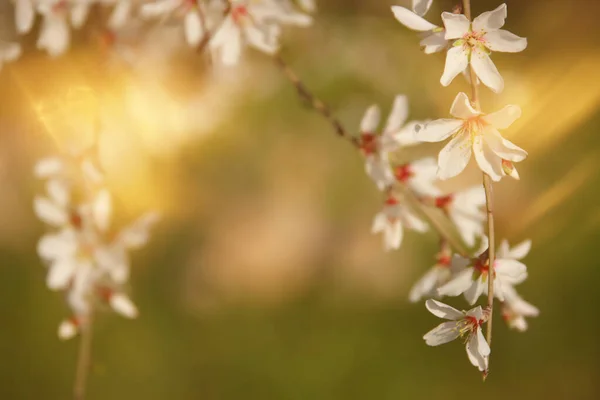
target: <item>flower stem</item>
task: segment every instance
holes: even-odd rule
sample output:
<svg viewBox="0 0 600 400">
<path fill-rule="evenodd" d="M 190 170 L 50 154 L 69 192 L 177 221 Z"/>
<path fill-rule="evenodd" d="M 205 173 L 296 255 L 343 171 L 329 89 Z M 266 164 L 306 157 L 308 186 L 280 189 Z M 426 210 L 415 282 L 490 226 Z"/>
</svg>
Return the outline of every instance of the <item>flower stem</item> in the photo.
<svg viewBox="0 0 600 400">
<path fill-rule="evenodd" d="M 92 327 L 93 319 L 91 311 L 86 320 L 86 323 L 82 325 L 80 338 L 78 358 L 73 392 L 74 400 L 84 400 L 85 396 L 86 386 L 88 376 L 91 363 L 92 353 Z"/>
<path fill-rule="evenodd" d="M 334 116 L 328 106 L 311 92 L 304 84 L 290 66 L 284 60 L 278 52 L 273 57 L 276 64 L 295 88 L 300 98 L 303 100 L 317 112 L 327 119 L 332 126 L 336 133 L 339 136 L 350 141 L 355 147 L 359 147 L 359 143 L 357 138 L 349 134 L 338 119 Z"/>
<path fill-rule="evenodd" d="M 486 210 L 487 214 L 489 246 L 488 252 L 489 256 L 488 293 L 487 307 L 489 312 L 489 318 L 487 322 L 486 339 L 491 349 L 492 331 L 492 322 L 494 298 L 494 277 L 495 245 L 495 234 L 493 208 L 493 190 L 492 181 L 488 174 L 483 173 L 483 182 L 486 198 Z M 476 110 L 481 111 L 479 100 L 478 85 L 477 77 L 471 64 L 469 64 L 469 73 L 472 92 L 471 97 L 471 103 Z M 472 20 L 470 0 L 463 0 L 463 11 L 468 20 Z M 484 380 L 487 375 L 489 371 L 484 371 Z"/>
</svg>

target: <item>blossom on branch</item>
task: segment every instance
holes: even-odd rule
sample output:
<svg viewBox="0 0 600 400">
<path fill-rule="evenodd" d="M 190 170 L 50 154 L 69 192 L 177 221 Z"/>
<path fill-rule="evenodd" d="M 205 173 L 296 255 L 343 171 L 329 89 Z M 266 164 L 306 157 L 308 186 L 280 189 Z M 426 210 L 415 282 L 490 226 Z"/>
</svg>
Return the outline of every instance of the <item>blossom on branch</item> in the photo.
<svg viewBox="0 0 600 400">
<path fill-rule="evenodd" d="M 428 157 L 394 167 L 393 171 L 396 181 L 407 185 L 415 194 L 423 196 L 436 196 L 440 195 L 441 191 L 435 184 L 436 178 L 437 165 L 435 159 L 430 157 Z"/>
<path fill-rule="evenodd" d="M 426 223 L 413 214 L 410 209 L 392 194 L 387 195 L 382 211 L 375 216 L 372 227 L 372 233 L 383 233 L 384 239 L 384 249 L 387 251 L 399 248 L 401 244 L 405 227 L 409 229 L 414 230 L 421 233 L 427 231 L 428 227 Z"/>
<path fill-rule="evenodd" d="M 397 95 L 394 100 L 393 106 L 382 133 L 377 133 L 381 118 L 381 111 L 377 105 L 370 106 L 364 114 L 360 124 L 360 137 L 359 142 L 361 151 L 365 157 L 365 168 L 367 173 L 376 184 L 381 191 L 396 181 L 395 174 L 390 165 L 389 154 L 403 146 L 408 146 L 418 143 L 414 132 L 416 126 L 423 122 L 417 121 L 407 121 L 409 111 L 407 97 L 403 95 Z M 405 179 L 400 171 L 400 179 Z"/>
<path fill-rule="evenodd" d="M 212 51 L 219 53 L 221 61 L 226 65 L 235 65 L 239 60 L 243 48 L 246 44 L 258 50 L 268 54 L 275 54 L 279 49 L 279 37 L 281 33 L 281 25 L 309 26 L 313 21 L 309 15 L 296 11 L 291 3 L 272 0 L 261 0 L 257 1 L 243 0 L 231 0 L 230 9 L 212 38 L 209 45 Z"/>
<path fill-rule="evenodd" d="M 197 46 L 201 41 L 206 29 L 205 21 L 206 17 L 206 12 L 202 1 L 198 0 L 155 0 L 141 6 L 140 13 L 143 18 L 159 18 L 163 19 L 171 17 L 182 21 L 183 23 L 185 38 L 189 46 Z"/>
<path fill-rule="evenodd" d="M 449 143 L 440 151 L 438 159 L 438 177 L 443 180 L 451 178 L 461 173 L 469 163 L 472 153 L 481 170 L 490 176 L 494 181 L 498 181 L 506 174 L 503 169 L 503 160 L 514 162 L 523 161 L 527 156 L 527 152 L 501 136 L 497 129 L 507 129 L 521 114 L 521 109 L 515 105 L 509 105 L 498 111 L 490 114 L 484 114 L 472 107 L 467 94 L 460 92 L 452 104 L 450 112 L 454 119 L 439 119 L 416 127 L 417 137 L 423 142 L 439 142 L 451 137 Z"/>
<path fill-rule="evenodd" d="M 474 246 L 477 238 L 483 236 L 484 232 L 483 226 L 486 216 L 482 209 L 486 202 L 485 192 L 483 186 L 477 186 L 451 194 L 434 198 L 436 207 L 442 210 L 452 221 L 455 225 L 461 237 L 469 247 Z"/>
<path fill-rule="evenodd" d="M 426 301 L 426 306 L 429 311 L 437 317 L 449 320 L 450 321 L 442 323 L 424 335 L 425 342 L 430 346 L 436 346 L 450 342 L 460 337 L 466 339 L 466 349 L 468 357 L 471 363 L 481 371 L 486 371 L 488 367 L 488 361 L 491 350 L 483 335 L 481 327 L 487 321 L 489 317 L 488 313 L 479 306 L 468 311 L 460 311 L 446 304 L 431 299 Z"/>
<path fill-rule="evenodd" d="M 449 281 L 452 275 L 451 250 L 448 248 L 444 248 L 437 254 L 435 265 L 426 272 L 412 287 L 409 294 L 409 301 L 416 302 L 425 297 L 433 297 L 437 295 L 437 288 Z"/>
<path fill-rule="evenodd" d="M 497 93 L 502 92 L 504 85 L 504 81 L 490 57 L 492 51 L 505 52 L 521 52 L 527 47 L 527 40 L 505 30 L 500 29 L 504 24 L 507 13 L 507 4 L 503 4 L 494 10 L 482 13 L 471 22 L 465 15 L 446 12 L 442 13 L 445 29 L 445 40 L 454 40 L 451 48 L 447 53 L 444 71 L 440 81 L 443 86 L 448 86 L 457 75 L 467 69 L 470 65 L 481 82 Z"/>
</svg>

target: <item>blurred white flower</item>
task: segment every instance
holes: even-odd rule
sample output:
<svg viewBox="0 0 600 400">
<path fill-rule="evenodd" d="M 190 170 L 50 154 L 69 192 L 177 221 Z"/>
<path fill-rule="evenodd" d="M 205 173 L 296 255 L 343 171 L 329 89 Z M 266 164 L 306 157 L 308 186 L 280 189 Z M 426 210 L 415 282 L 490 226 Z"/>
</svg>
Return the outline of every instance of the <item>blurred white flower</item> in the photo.
<svg viewBox="0 0 600 400">
<path fill-rule="evenodd" d="M 413 214 L 409 208 L 403 204 L 394 196 L 390 194 L 387 197 L 382 210 L 375 216 L 372 227 L 372 233 L 383 233 L 384 239 L 384 249 L 387 251 L 400 248 L 403 237 L 404 227 L 419 232 L 425 232 L 428 228 L 427 224 Z"/>
<path fill-rule="evenodd" d="M 140 247 L 148 241 L 148 231 L 158 217 L 155 213 L 146 214 L 130 225 L 118 231 L 111 230 L 112 198 L 107 189 L 103 188 L 103 176 L 91 159 L 76 157 L 71 159 L 54 157 L 41 160 L 35 167 L 35 175 L 46 180 L 47 196 L 36 196 L 33 207 L 37 216 L 55 230 L 42 236 L 37 247 L 38 254 L 48 265 L 47 284 L 50 289 L 66 291 L 67 302 L 74 316 L 60 324 L 58 334 L 61 339 L 67 339 L 75 335 L 86 322 L 92 309 L 102 305 L 108 305 L 116 312 L 128 318 L 135 318 L 139 311 L 121 289 L 129 277 L 130 264 L 128 250 Z"/>
<path fill-rule="evenodd" d="M 251 1 L 247 0 L 232 0 L 230 4 L 231 8 L 212 38 L 209 45 L 212 51 L 219 53 L 221 61 L 226 65 L 235 65 L 239 60 L 243 47 L 247 44 L 264 53 L 273 54 L 279 50 L 279 38 L 281 31 L 281 25 L 309 26 L 313 21 L 309 15 L 301 13 L 293 9 L 291 3 L 272 0 Z"/>
<path fill-rule="evenodd" d="M 431 298 L 437 295 L 437 288 L 438 288 L 450 280 L 452 274 L 451 253 L 449 248 L 446 251 L 442 250 L 436 257 L 436 264 L 431 268 L 414 284 L 409 293 L 409 301 L 416 302 L 425 297 Z"/>
<path fill-rule="evenodd" d="M 444 72 L 440 81 L 443 86 L 448 86 L 457 75 L 462 72 L 470 65 L 482 83 L 497 93 L 503 90 L 504 82 L 502 77 L 489 56 L 492 51 L 507 52 L 521 52 L 527 47 L 527 40 L 504 30 L 500 29 L 504 24 L 507 13 L 506 3 L 491 11 L 485 12 L 470 22 L 464 14 L 455 14 L 446 12 L 442 13 L 442 17 L 446 31 L 445 40 L 455 40 L 447 54 Z"/>
<path fill-rule="evenodd" d="M 407 97 L 403 95 L 396 95 L 392 108 L 383 130 L 380 134 L 376 133 L 381 119 L 381 113 L 378 105 L 373 105 L 367 109 L 360 123 L 360 148 L 365 158 L 365 164 L 366 172 L 376 184 L 381 191 L 394 182 L 394 173 L 391 168 L 388 155 L 402 146 L 408 146 L 418 143 L 415 134 L 415 127 L 422 122 L 414 121 L 406 122 L 409 110 Z"/>
<path fill-rule="evenodd" d="M 516 290 L 511 285 L 505 285 L 503 288 L 505 300 L 502 304 L 502 315 L 504 320 L 510 328 L 522 332 L 526 331 L 529 328 L 525 317 L 536 317 L 540 314 L 537 308 L 520 297 Z"/>
<path fill-rule="evenodd" d="M 15 5 L 15 23 L 18 34 L 23 34 L 28 33 L 31 29 L 33 25 L 35 18 L 35 4 L 39 0 L 12 0 Z"/>
<path fill-rule="evenodd" d="M 433 0 L 412 0 L 412 8 L 415 13 L 421 16 L 426 14 L 433 2 Z"/>
<path fill-rule="evenodd" d="M 424 335 L 424 339 L 429 346 L 436 346 L 450 342 L 460 337 L 466 339 L 466 349 L 468 357 L 471 363 L 481 371 L 487 371 L 489 357 L 491 350 L 482 333 L 482 324 L 486 322 L 489 317 L 485 311 L 479 306 L 468 311 L 460 311 L 446 304 L 431 299 L 426 301 L 426 306 L 429 311 L 437 317 L 449 320 L 448 322 L 444 322 Z"/>
<path fill-rule="evenodd" d="M 466 266 L 463 270 L 455 275 L 450 281 L 439 288 L 437 292 L 439 296 L 457 296 L 464 293 L 465 299 L 472 305 L 476 302 L 480 295 L 487 292 L 487 283 L 489 272 L 489 260 L 487 252 L 488 244 L 487 238 L 484 235 L 481 246 L 474 259 L 470 260 L 457 255 L 453 259 L 453 263 Z M 498 257 L 494 262 L 494 266 L 493 270 L 494 276 L 494 294 L 500 301 L 504 301 L 504 289 L 507 285 L 511 286 L 523 282 L 527 277 L 527 267 L 523 263 L 512 258 L 502 258 Z"/>
<path fill-rule="evenodd" d="M 438 142 L 453 137 L 440 152 L 438 159 L 438 177 L 445 180 L 460 174 L 468 164 L 473 153 L 480 169 L 491 177 L 493 181 L 498 181 L 506 174 L 503 170 L 503 160 L 514 162 L 523 161 L 527 156 L 527 152 L 501 136 L 497 129 L 507 129 L 521 114 L 521 109 L 515 105 L 509 105 L 498 111 L 490 114 L 483 114 L 472 107 L 467 95 L 461 92 L 457 96 L 452 105 L 450 112 L 454 119 L 440 119 L 417 126 L 417 137 L 421 140 L 427 142 Z"/>
<path fill-rule="evenodd" d="M 409 163 L 394 167 L 393 172 L 397 181 L 405 184 L 418 195 L 425 196 L 439 196 L 441 193 L 440 189 L 434 184 L 437 179 L 436 173 L 437 169 L 437 165 L 434 158 L 429 157 L 414 161 Z"/>
<path fill-rule="evenodd" d="M 395 17 L 401 24 L 414 31 L 423 32 L 423 38 L 420 43 L 426 54 L 430 54 L 445 50 L 448 46 L 448 41 L 445 37 L 445 33 L 444 29 L 433 24 L 427 21 L 423 18 L 417 13 L 411 11 L 403 7 L 397 6 L 392 6 L 391 8 Z"/>
<path fill-rule="evenodd" d="M 486 215 L 482 208 L 486 203 L 485 192 L 483 186 L 477 186 L 452 194 L 435 198 L 435 205 L 443 211 L 452 221 L 455 225 L 461 237 L 469 247 L 474 246 L 476 239 L 484 234 L 484 223 L 486 219 Z"/>
<path fill-rule="evenodd" d="M 199 0 L 154 0 L 143 5 L 140 11 L 143 18 L 166 18 L 172 16 L 179 19 L 183 22 L 184 32 L 186 40 L 189 46 L 194 47 L 200 43 L 207 27 L 205 20 L 207 17 L 203 2 Z"/>
</svg>

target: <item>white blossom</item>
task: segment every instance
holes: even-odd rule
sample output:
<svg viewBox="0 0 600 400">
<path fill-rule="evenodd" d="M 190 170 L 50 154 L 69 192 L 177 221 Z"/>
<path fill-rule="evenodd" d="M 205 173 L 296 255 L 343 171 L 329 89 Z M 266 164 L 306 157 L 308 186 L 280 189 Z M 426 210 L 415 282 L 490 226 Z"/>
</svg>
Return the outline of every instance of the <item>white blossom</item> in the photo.
<svg viewBox="0 0 600 400">
<path fill-rule="evenodd" d="M 206 11 L 201 1 L 197 0 L 154 0 L 143 5 L 140 11 L 143 18 L 166 18 L 172 16 L 182 21 L 186 40 L 189 46 L 193 47 L 199 44 L 207 28 L 205 25 Z"/>
<path fill-rule="evenodd" d="M 397 166 L 393 168 L 394 175 L 397 181 L 405 184 L 418 195 L 427 196 L 437 196 L 441 194 L 440 190 L 435 184 L 437 178 L 436 174 L 437 166 L 435 159 L 429 157 L 413 161 L 409 163 Z"/>
<path fill-rule="evenodd" d="M 429 22 L 419 15 L 424 15 L 416 12 L 418 11 L 413 12 L 403 7 L 397 6 L 392 6 L 391 9 L 396 19 L 402 24 L 411 30 L 423 33 L 423 38 L 420 43 L 426 54 L 430 54 L 445 50 L 448 46 L 448 41 L 445 37 L 445 33 L 444 28 L 435 25 Z"/>
<path fill-rule="evenodd" d="M 523 299 L 512 286 L 506 284 L 503 288 L 505 300 L 502 304 L 502 316 L 504 320 L 510 328 L 522 332 L 526 331 L 529 328 L 525 317 L 537 317 L 539 314 L 539 310 L 534 306 Z"/>
<path fill-rule="evenodd" d="M 493 51 L 506 52 L 521 52 L 527 47 L 527 40 L 517 36 L 505 30 L 500 29 L 504 24 L 507 13 L 506 3 L 492 11 L 485 12 L 470 22 L 464 14 L 455 14 L 446 12 L 442 13 L 445 29 L 445 40 L 454 40 L 451 48 L 447 53 L 444 72 L 440 81 L 443 86 L 448 86 L 457 75 L 465 70 L 470 65 L 482 83 L 497 93 L 502 92 L 504 85 L 503 79 L 489 56 Z"/>
<path fill-rule="evenodd" d="M 415 13 L 420 16 L 425 15 L 431 6 L 433 2 L 433 0 L 412 0 L 412 8 Z"/>
<path fill-rule="evenodd" d="M 471 363 L 481 371 L 487 371 L 489 357 L 491 350 L 482 333 L 482 324 L 486 322 L 489 317 L 485 311 L 479 306 L 468 311 L 460 311 L 446 304 L 431 299 L 426 301 L 426 306 L 429 311 L 436 316 L 449 321 L 442 323 L 424 335 L 424 339 L 429 346 L 436 346 L 450 342 L 460 337 L 466 339 L 466 349 L 468 357 Z"/>
<path fill-rule="evenodd" d="M 490 114 L 483 114 L 472 107 L 467 95 L 461 92 L 456 96 L 449 113 L 456 118 L 450 119 L 440 119 L 417 126 L 417 137 L 421 140 L 427 142 L 439 142 L 451 137 L 450 141 L 440 152 L 438 158 L 438 178 L 443 179 L 448 179 L 459 174 L 464 170 L 473 154 L 480 169 L 491 177 L 495 181 L 499 181 L 505 173 L 503 171 L 503 160 L 514 162 L 523 161 L 527 156 L 527 152 L 501 136 L 497 129 L 506 129 L 522 114 L 519 107 L 515 105 L 509 105 L 498 111 Z"/>
<path fill-rule="evenodd" d="M 383 233 L 384 239 L 384 249 L 387 251 L 399 248 L 401 244 L 405 227 L 418 232 L 425 232 L 428 228 L 427 224 L 413 214 L 409 208 L 403 204 L 394 196 L 390 194 L 386 199 L 382 210 L 375 216 L 372 227 L 372 233 Z"/>
<path fill-rule="evenodd" d="M 279 38 L 281 31 L 281 25 L 287 25 L 306 26 L 312 23 L 312 19 L 309 15 L 301 13 L 295 10 L 290 3 L 271 0 L 252 1 L 248 0 L 232 0 L 231 9 L 218 28 L 210 42 L 210 47 L 213 52 L 219 52 L 221 61 L 226 65 L 235 65 L 239 60 L 243 47 L 247 44 L 264 53 L 273 54 L 279 50 Z"/>
<path fill-rule="evenodd" d="M 414 284 L 409 293 L 409 301 L 416 302 L 425 297 L 432 297 L 437 295 L 437 288 L 449 281 L 452 275 L 451 255 L 446 251 L 442 251 L 437 255 L 435 265 L 431 268 Z"/>
<path fill-rule="evenodd" d="M 35 2 L 38 0 L 12 0 L 15 5 L 15 23 L 18 34 L 25 34 L 29 32 L 33 26 L 35 18 Z"/>
<path fill-rule="evenodd" d="M 360 148 L 365 158 L 365 168 L 367 173 L 376 184 L 381 191 L 394 182 L 395 177 L 390 165 L 389 154 L 403 146 L 408 146 L 418 143 L 414 132 L 416 127 L 421 121 L 407 121 L 409 111 L 407 97 L 403 95 L 397 95 L 385 125 L 381 133 L 377 133 L 381 118 L 381 111 L 377 105 L 370 106 L 364 114 L 360 124 Z M 419 168 L 419 173 L 424 172 L 423 168 Z M 419 179 L 423 178 L 426 173 L 421 175 Z"/>
<path fill-rule="evenodd" d="M 438 288 L 437 293 L 441 296 L 457 296 L 464 293 L 465 298 L 472 306 L 482 294 L 487 292 L 487 281 L 489 278 L 489 259 L 487 253 L 488 242 L 487 237 L 483 236 L 482 245 L 474 259 L 469 260 L 459 256 L 454 256 L 453 263 L 458 263 L 463 265 L 467 265 L 463 270 L 455 275 L 449 282 Z M 499 258 L 494 261 L 493 274 L 494 272 L 494 294 L 500 301 L 504 301 L 504 288 L 508 285 L 514 285 L 523 282 L 527 277 L 527 267 L 523 263 L 511 258 Z"/>
<path fill-rule="evenodd" d="M 485 192 L 483 186 L 477 186 L 452 194 L 435 198 L 435 205 L 439 208 L 451 219 L 465 243 L 470 247 L 474 246 L 477 238 L 483 236 L 484 232 L 484 223 L 486 219 L 486 215 L 482 208 L 486 203 Z"/>
</svg>

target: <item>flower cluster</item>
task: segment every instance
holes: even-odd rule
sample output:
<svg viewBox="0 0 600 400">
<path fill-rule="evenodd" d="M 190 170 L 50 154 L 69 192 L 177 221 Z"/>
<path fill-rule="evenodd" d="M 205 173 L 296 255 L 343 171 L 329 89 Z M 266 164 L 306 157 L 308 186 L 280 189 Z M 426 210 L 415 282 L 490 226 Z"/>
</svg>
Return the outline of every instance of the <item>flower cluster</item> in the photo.
<svg viewBox="0 0 600 400">
<path fill-rule="evenodd" d="M 73 316 L 60 324 L 58 334 L 61 339 L 67 339 L 75 335 L 81 327 L 85 326 L 94 310 L 108 306 L 118 313 L 128 318 L 136 318 L 138 310 L 124 291 L 130 272 L 129 250 L 141 247 L 148 241 L 148 230 L 158 217 L 153 212 L 143 216 L 132 224 L 120 230 L 111 229 L 112 197 L 104 185 L 103 173 L 92 157 L 83 156 L 71 158 L 52 157 L 39 161 L 35 168 L 35 175 L 45 181 L 46 193 L 34 199 L 34 211 L 39 218 L 52 229 L 39 240 L 37 249 L 40 257 L 48 266 L 47 285 L 51 290 L 64 291 Z"/>
<path fill-rule="evenodd" d="M 160 28 L 165 21 L 182 26 L 182 36 L 190 47 L 203 49 L 207 43 L 211 51 L 226 65 L 232 65 L 238 62 L 243 48 L 247 45 L 271 55 L 278 51 L 282 25 L 306 26 L 311 24 L 312 18 L 303 11 L 311 12 L 316 8 L 313 0 L 302 0 L 295 4 L 290 0 L 149 0 L 145 1 L 129 0 L 13 0 L 17 34 L 27 34 L 34 28 L 36 17 L 42 19 L 37 41 L 37 47 L 54 57 L 64 54 L 70 46 L 72 29 L 78 29 L 84 26 L 94 6 L 107 8 L 110 12 L 105 22 L 106 30 L 104 37 L 106 44 L 116 45 L 120 31 L 136 24 L 152 21 L 157 23 L 156 28 Z M 19 44 L 11 43 L 4 44 L 0 39 L 0 68 L 3 61 L 15 60 L 20 54 Z"/>
<path fill-rule="evenodd" d="M 440 80 L 442 86 L 448 86 L 457 75 L 462 73 L 473 88 L 473 99 L 461 92 L 457 95 L 450 109 L 451 118 L 439 119 L 416 124 L 411 131 L 416 142 L 438 142 L 450 139 L 438 155 L 436 177 L 443 180 L 457 176 L 467 167 L 472 155 L 484 175 L 492 181 L 500 181 L 504 176 L 520 179 L 514 163 L 524 161 L 528 153 L 502 136 L 499 131 L 510 127 L 521 115 L 521 109 L 514 104 L 492 113 L 483 113 L 479 107 L 478 86 L 480 82 L 498 94 L 503 90 L 505 82 L 489 56 L 494 52 L 519 52 L 527 48 L 527 40 L 502 29 L 507 15 L 507 8 L 505 4 L 470 20 L 470 4 L 465 0 L 466 16 L 459 7 L 453 13 L 442 12 L 443 27 L 434 25 L 422 17 L 431 6 L 431 1 L 414 1 L 412 10 L 398 6 L 391 7 L 395 18 L 409 29 L 424 33 L 421 45 L 426 53 L 446 52 L 445 68 Z M 436 346 L 461 337 L 465 338 L 468 357 L 471 363 L 486 375 L 491 351 L 480 327 L 491 319 L 494 297 L 501 302 L 503 318 L 511 328 L 523 331 L 527 329 L 526 317 L 538 316 L 539 311 L 520 296 L 514 287 L 527 279 L 527 267 L 521 261 L 529 251 L 532 242 L 526 241 L 511 249 L 505 239 L 501 244 L 499 250 L 495 255 L 495 243 L 489 243 L 482 227 L 487 215 L 480 209 L 488 202 L 491 189 L 479 186 L 455 193 L 444 195 L 432 192 L 422 194 L 420 199 L 424 204 L 437 207 L 452 221 L 463 241 L 471 248 L 480 240 L 480 248 L 473 253 L 455 248 L 444 238 L 434 265 L 411 289 L 409 298 L 413 303 L 427 297 L 426 308 L 435 315 L 449 320 L 426 334 L 424 338 L 427 345 Z M 396 148 L 389 145 L 391 136 L 385 132 L 366 152 L 368 166 L 367 170 L 380 187 L 388 185 L 390 174 L 383 166 L 389 161 L 385 152 Z M 469 311 L 460 311 L 430 298 L 463 295 L 472 307 L 484 293 L 488 296 L 488 307 L 477 306 Z M 426 176 L 430 182 L 433 178 L 431 173 Z M 397 233 L 393 238 L 399 241 Z"/>
</svg>

